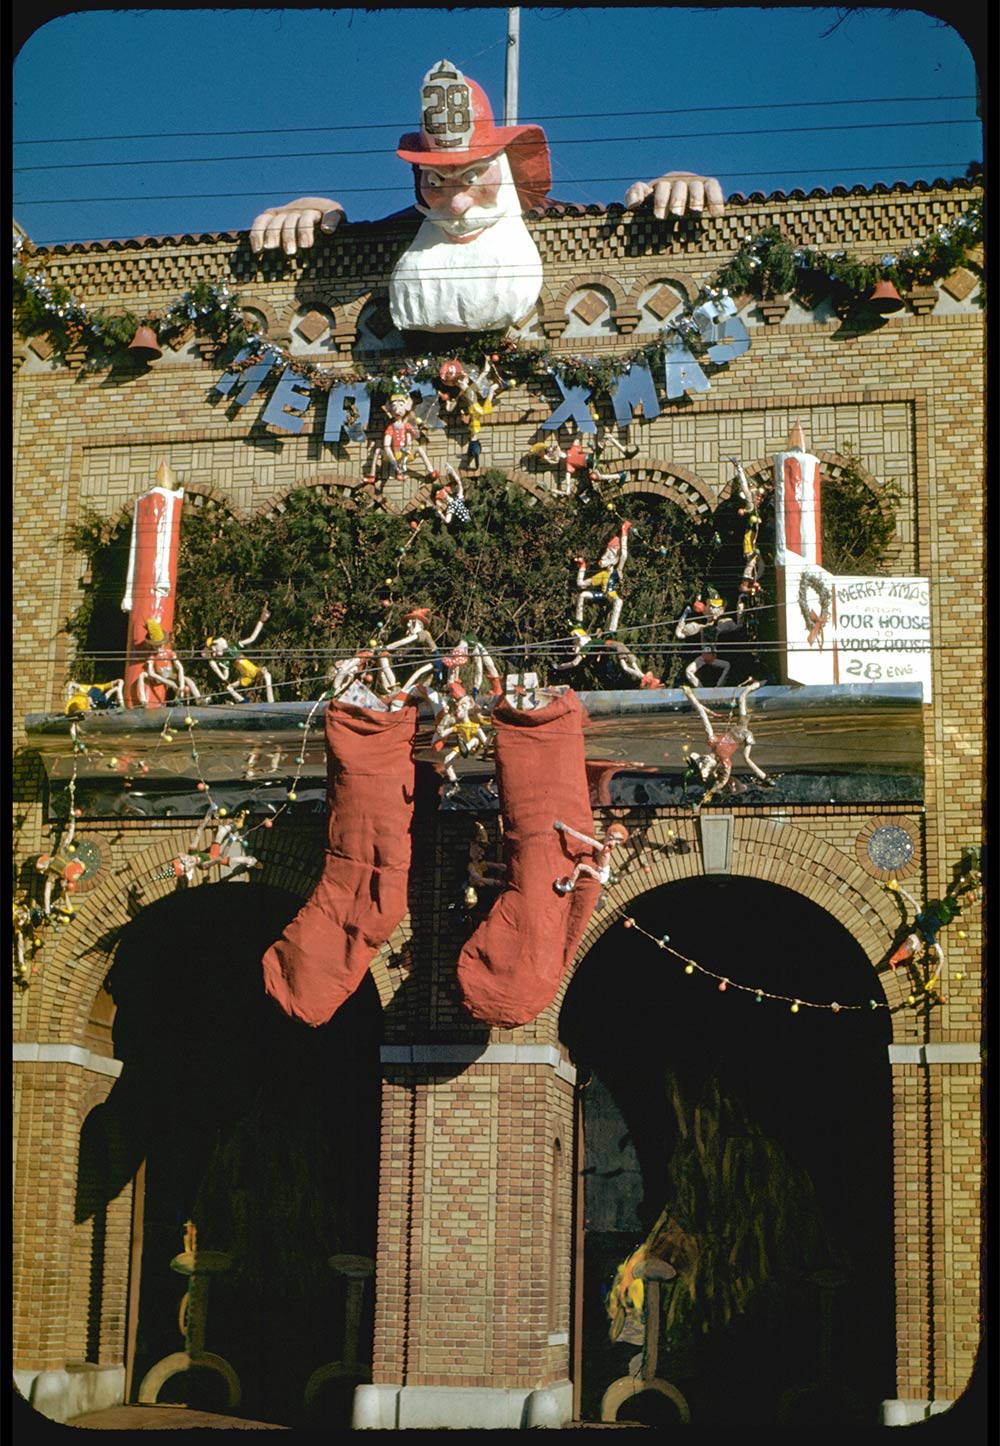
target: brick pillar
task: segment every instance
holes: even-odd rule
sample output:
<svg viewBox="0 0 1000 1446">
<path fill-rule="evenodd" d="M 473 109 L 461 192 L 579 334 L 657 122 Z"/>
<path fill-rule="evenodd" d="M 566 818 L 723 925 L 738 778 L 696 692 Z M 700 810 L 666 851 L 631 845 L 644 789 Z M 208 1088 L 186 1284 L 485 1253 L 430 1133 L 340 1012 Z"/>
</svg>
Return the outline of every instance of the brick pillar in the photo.
<svg viewBox="0 0 1000 1446">
<path fill-rule="evenodd" d="M 359 1390 L 355 1425 L 516 1427 L 527 1424 L 561 1425 L 571 1414 L 569 1366 L 574 1070 L 555 1045 L 497 1044 L 385 1045 L 373 1385 Z"/>
</svg>

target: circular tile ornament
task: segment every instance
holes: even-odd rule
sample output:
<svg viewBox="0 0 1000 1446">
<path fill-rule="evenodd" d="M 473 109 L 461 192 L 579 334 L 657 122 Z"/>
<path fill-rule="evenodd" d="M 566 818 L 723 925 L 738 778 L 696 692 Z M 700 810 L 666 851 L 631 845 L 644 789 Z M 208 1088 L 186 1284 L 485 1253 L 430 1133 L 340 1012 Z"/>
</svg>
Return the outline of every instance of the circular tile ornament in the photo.
<svg viewBox="0 0 1000 1446">
<path fill-rule="evenodd" d="M 99 880 L 98 875 L 111 856 L 111 846 L 105 838 L 92 834 L 82 836 L 78 834 L 74 842 L 66 852 L 67 856 L 84 865 L 84 872 L 77 878 L 75 892 L 84 893 L 95 887 Z"/>
<path fill-rule="evenodd" d="M 917 837 L 914 828 L 906 820 L 878 818 L 871 821 L 858 837 L 856 845 L 857 857 L 866 871 L 881 879 L 904 877 L 917 867 L 918 859 Z"/>
</svg>

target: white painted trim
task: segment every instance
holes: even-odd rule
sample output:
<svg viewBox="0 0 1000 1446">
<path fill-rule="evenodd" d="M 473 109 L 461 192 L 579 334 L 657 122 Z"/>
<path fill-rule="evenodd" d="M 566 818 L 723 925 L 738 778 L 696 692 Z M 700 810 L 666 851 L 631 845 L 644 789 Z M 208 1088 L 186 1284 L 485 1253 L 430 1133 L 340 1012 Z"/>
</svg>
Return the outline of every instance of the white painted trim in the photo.
<svg viewBox="0 0 1000 1446">
<path fill-rule="evenodd" d="M 904 1426 L 923 1421 L 934 1415 L 942 1414 L 950 1409 L 954 1403 L 949 1400 L 931 1401 L 899 1398 L 884 1400 L 881 1404 L 882 1426 Z"/>
<path fill-rule="evenodd" d="M 980 1044 L 965 1042 L 939 1042 L 926 1044 L 889 1044 L 888 1049 L 889 1063 L 895 1065 L 920 1065 L 962 1063 L 971 1063 L 978 1064 L 982 1062 L 982 1050 Z"/>
<path fill-rule="evenodd" d="M 64 1423 L 79 1415 L 122 1405 L 125 1399 L 125 1367 L 120 1364 L 99 1366 L 87 1363 L 39 1371 L 14 1369 L 13 1376 L 15 1388 L 39 1415 L 59 1423 Z"/>
<path fill-rule="evenodd" d="M 383 1064 L 432 1064 L 436 1063 L 546 1065 L 554 1069 L 559 1077 L 571 1083 L 576 1081 L 576 1068 L 563 1058 L 556 1047 L 548 1045 L 495 1043 L 484 1046 L 469 1044 L 436 1044 L 382 1045 L 380 1051 L 380 1058 Z"/>
<path fill-rule="evenodd" d="M 484 1429 L 562 1428 L 572 1419 L 572 1384 L 567 1380 L 542 1388 L 518 1387 L 409 1386 L 364 1384 L 355 1389 L 351 1426 L 354 1430 L 445 1429 L 467 1428 Z"/>
<path fill-rule="evenodd" d="M 12 1058 L 15 1063 L 70 1063 L 90 1072 L 117 1078 L 122 1073 L 123 1062 L 117 1059 L 100 1056 L 80 1046 L 69 1044 L 26 1042 L 14 1042 Z"/>
</svg>

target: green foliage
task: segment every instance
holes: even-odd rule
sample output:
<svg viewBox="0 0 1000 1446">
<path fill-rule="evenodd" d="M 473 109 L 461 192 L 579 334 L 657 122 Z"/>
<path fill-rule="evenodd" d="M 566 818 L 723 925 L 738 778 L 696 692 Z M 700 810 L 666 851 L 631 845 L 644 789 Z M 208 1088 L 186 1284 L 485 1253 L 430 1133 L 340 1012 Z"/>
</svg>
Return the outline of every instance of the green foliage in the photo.
<svg viewBox="0 0 1000 1446">
<path fill-rule="evenodd" d="M 409 608 L 430 607 L 432 632 L 441 644 L 469 635 L 484 642 L 502 666 L 529 666 L 553 681 L 572 681 L 575 687 L 624 687 L 625 675 L 587 660 L 573 672 L 550 673 L 549 664 L 566 656 L 575 598 L 575 556 L 584 556 L 591 571 L 625 514 L 635 523 L 622 589 L 626 604 L 618 636 L 634 650 L 643 666 L 658 672 L 664 665 L 664 639 L 672 641 L 673 623 L 684 604 L 699 591 L 715 554 L 709 529 L 697 527 L 679 508 L 655 498 L 630 498 L 627 505 L 608 496 L 583 502 L 538 500 L 500 471 L 487 471 L 466 490 L 472 524 L 447 528 L 431 510 L 414 530 L 409 519 L 346 504 L 339 498 L 304 489 L 291 495 L 276 514 L 237 522 L 213 507 L 184 506 L 173 641 L 182 658 L 196 657 L 208 636 L 222 635 L 233 641 L 248 634 L 266 601 L 272 613 L 252 652 L 267 659 L 283 700 L 318 697 L 332 661 L 375 639 L 396 636 Z M 129 524 L 116 531 L 92 513 L 73 531 L 72 542 L 91 562 L 83 601 L 66 625 L 83 655 L 122 654 L 126 623 L 120 609 L 127 567 Z M 592 603 L 584 621 L 592 633 L 607 621 L 602 604 Z"/>
<path fill-rule="evenodd" d="M 228 353 L 234 353 L 248 336 L 236 298 L 229 293 L 224 283 L 218 286 L 200 280 L 161 316 L 151 313 L 109 312 L 101 308 L 91 313 L 61 283 L 50 284 L 43 270 L 29 270 L 17 256 L 23 247 L 16 245 L 12 274 L 12 295 L 14 328 L 23 336 L 46 335 L 58 358 L 75 348 L 81 348 L 90 364 L 105 365 L 126 357 L 137 328 L 144 325 L 153 329 L 161 343 L 167 344 L 195 323 L 201 333 L 226 344 Z"/>
<path fill-rule="evenodd" d="M 884 570 L 887 552 L 896 532 L 896 511 L 900 498 L 899 488 L 892 481 L 883 483 L 875 489 L 867 482 L 856 459 L 850 458 L 838 477 L 825 479 L 822 486 L 822 539 L 824 568 L 835 574 L 858 575 L 876 575 Z"/>
<path fill-rule="evenodd" d="M 740 1102 L 723 1092 L 716 1077 L 710 1077 L 697 1100 L 685 1096 L 676 1077 L 668 1071 L 665 1085 L 678 1123 L 678 1141 L 669 1161 L 666 1205 L 645 1242 L 651 1255 L 669 1261 L 678 1271 L 678 1282 L 670 1297 L 665 1326 L 671 1356 L 690 1348 L 699 1337 L 730 1325 L 734 1318 L 796 1289 L 809 1273 L 832 1262 L 832 1253 L 812 1179 L 747 1114 Z"/>
<path fill-rule="evenodd" d="M 295 1132 L 273 1107 L 264 1106 L 238 1120 L 232 1130 L 218 1139 L 194 1202 L 193 1213 L 200 1248 L 228 1250 L 233 1254 L 233 1282 L 259 1296 L 302 1301 L 329 1290 L 328 1257 L 342 1246 L 342 1223 L 338 1212 L 337 1169 L 329 1136 L 316 1118 L 305 1111 Z"/>
<path fill-rule="evenodd" d="M 718 284 L 734 294 L 749 293 L 765 300 L 793 289 L 796 277 L 796 262 L 792 247 L 784 240 L 778 226 L 770 226 L 742 246 L 737 254 L 719 273 Z"/>
<path fill-rule="evenodd" d="M 764 300 L 794 291 L 809 305 L 832 293 L 837 302 L 864 303 L 878 280 L 885 279 L 904 289 L 938 280 L 967 262 L 969 249 L 982 241 L 983 227 L 981 204 L 973 203 L 965 213 L 920 242 L 905 246 L 896 254 L 886 254 L 877 261 L 864 261 L 844 251 L 825 252 L 812 248 L 790 246 L 777 226 L 770 226 L 743 243 L 735 256 L 719 272 L 715 284 L 737 294 L 745 292 Z"/>
<path fill-rule="evenodd" d="M 675 644 L 674 625 L 683 608 L 709 584 L 734 607 L 741 572 L 744 523 L 737 498 L 723 501 L 705 524 L 697 524 L 677 506 L 651 495 L 620 496 L 614 483 L 584 500 L 539 500 L 499 470 L 487 470 L 466 489 L 471 524 L 447 528 L 432 509 L 408 519 L 305 488 L 290 495 L 274 514 L 237 522 L 216 507 L 184 505 L 173 643 L 183 659 L 195 660 L 209 635 L 236 640 L 249 634 L 265 602 L 272 613 L 252 651 L 268 663 L 282 701 L 319 697 L 333 662 L 360 647 L 399 635 L 405 613 L 416 606 L 431 609 L 431 631 L 441 645 L 469 636 L 482 640 L 504 670 L 530 667 L 545 681 L 570 682 L 580 689 L 634 687 L 615 661 L 590 652 L 574 670 L 555 671 L 554 665 L 568 658 L 574 621 L 576 557 L 582 556 L 590 573 L 625 516 L 633 523 L 621 590 L 625 603 L 617 637 L 633 651 L 642 667 L 675 684 L 692 651 Z M 126 625 L 121 606 L 127 572 L 130 522 L 119 527 L 88 511 L 71 534 L 71 545 L 90 562 L 81 602 L 65 626 L 79 648 L 74 674 L 84 682 L 121 670 Z M 852 458 L 838 478 L 824 481 L 824 564 L 831 572 L 857 575 L 881 570 L 895 531 L 896 488 L 889 483 L 874 491 Z M 761 652 L 773 643 L 773 568 L 767 569 L 759 608 L 751 613 L 750 639 Z M 762 673 L 758 657 L 743 650 L 734 653 L 732 681 Z M 587 602 L 583 625 L 593 636 L 605 627 L 608 615 L 601 602 Z M 199 659 L 195 678 L 212 690 L 213 678 Z M 760 543 L 768 553 L 766 505 Z"/>
<path fill-rule="evenodd" d="M 82 589 L 82 599 L 64 627 L 77 643 L 77 656 L 73 664 L 75 680 L 89 682 L 120 674 L 125 638 L 126 620 L 121 608 L 127 578 L 130 536 L 130 523 L 120 527 L 101 517 L 94 509 L 84 508 L 76 526 L 71 530 L 69 540 L 74 550 L 85 555 L 88 565 Z M 101 656 L 106 654 L 112 655 L 105 663 Z"/>
</svg>

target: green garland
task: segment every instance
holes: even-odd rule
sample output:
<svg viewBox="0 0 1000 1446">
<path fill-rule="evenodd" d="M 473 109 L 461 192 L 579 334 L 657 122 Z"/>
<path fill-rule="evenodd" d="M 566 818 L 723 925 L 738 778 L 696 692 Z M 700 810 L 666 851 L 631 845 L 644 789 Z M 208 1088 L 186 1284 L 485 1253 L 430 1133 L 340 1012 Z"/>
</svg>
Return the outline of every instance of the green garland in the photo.
<svg viewBox="0 0 1000 1446">
<path fill-rule="evenodd" d="M 60 360 L 69 353 L 82 352 L 88 362 L 97 365 L 113 361 L 126 353 L 139 327 L 152 327 L 160 342 L 169 344 L 192 327 L 217 342 L 236 348 L 249 338 L 237 296 L 230 293 L 225 283 L 198 282 L 163 314 L 123 312 L 89 311 L 65 286 L 48 282 L 43 273 L 29 270 L 21 260 L 22 240 L 15 232 L 12 285 L 14 327 L 24 337 L 44 335 Z"/>
<path fill-rule="evenodd" d="M 365 381 L 378 393 L 412 380 L 431 379 L 436 372 L 435 358 L 425 356 L 409 367 L 391 366 L 384 371 L 355 373 L 321 367 L 291 354 L 247 330 L 238 299 L 224 284 L 197 283 L 163 314 L 90 312 L 62 285 L 47 283 L 43 273 L 31 270 L 21 261 L 24 239 L 14 233 L 13 304 L 15 329 L 23 336 L 45 335 L 59 358 L 78 352 L 96 366 L 125 354 L 139 326 L 151 326 L 161 343 L 169 343 L 193 326 L 219 344 L 229 359 L 249 343 L 252 351 L 241 364 L 245 367 L 267 353 L 320 389 Z M 794 290 L 811 302 L 832 289 L 838 300 L 862 304 L 878 280 L 885 279 L 904 289 L 941 279 L 969 261 L 969 251 L 983 240 L 982 203 L 976 202 L 961 216 L 920 243 L 882 256 L 878 262 L 864 262 L 843 251 L 823 252 L 813 248 L 793 247 L 773 225 L 743 243 L 736 255 L 717 274 L 712 285 L 703 287 L 697 301 L 725 292 L 767 300 Z M 511 381 L 556 374 L 567 385 L 607 392 L 633 365 L 661 368 L 668 350 L 680 340 L 695 356 L 703 357 L 707 349 L 691 316 L 695 304 L 689 304 L 681 320 L 667 325 L 656 340 L 628 354 L 601 361 L 581 356 L 554 358 L 546 347 L 521 347 L 501 333 L 467 335 L 445 353 L 471 366 L 492 354 Z"/>
<path fill-rule="evenodd" d="M 734 294 L 748 293 L 759 299 L 768 299 L 797 290 L 809 301 L 832 289 L 853 303 L 865 300 L 878 280 L 887 280 L 903 290 L 944 278 L 969 260 L 969 250 L 983 240 L 982 204 L 975 201 L 963 215 L 917 245 L 906 247 L 897 254 L 887 253 L 877 262 L 863 262 L 843 251 L 824 252 L 813 248 L 793 247 L 774 225 L 744 243 L 735 257 L 718 274 L 716 284 Z"/>
</svg>

